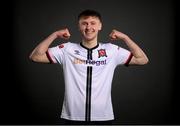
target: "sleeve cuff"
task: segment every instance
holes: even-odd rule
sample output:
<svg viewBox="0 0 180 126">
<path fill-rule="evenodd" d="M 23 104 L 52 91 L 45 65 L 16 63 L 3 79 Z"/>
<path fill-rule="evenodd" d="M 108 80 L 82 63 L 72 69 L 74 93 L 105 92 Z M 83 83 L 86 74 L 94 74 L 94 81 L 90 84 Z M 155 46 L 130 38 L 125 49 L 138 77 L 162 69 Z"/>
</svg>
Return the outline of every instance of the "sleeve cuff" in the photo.
<svg viewBox="0 0 180 126">
<path fill-rule="evenodd" d="M 51 57 L 48 51 L 46 51 L 46 55 L 50 62 L 50 63 L 54 63 L 54 62 Z"/>
<path fill-rule="evenodd" d="M 124 65 L 128 67 L 131 60 L 133 56 L 133 54 L 131 52 L 130 54 Z"/>
</svg>

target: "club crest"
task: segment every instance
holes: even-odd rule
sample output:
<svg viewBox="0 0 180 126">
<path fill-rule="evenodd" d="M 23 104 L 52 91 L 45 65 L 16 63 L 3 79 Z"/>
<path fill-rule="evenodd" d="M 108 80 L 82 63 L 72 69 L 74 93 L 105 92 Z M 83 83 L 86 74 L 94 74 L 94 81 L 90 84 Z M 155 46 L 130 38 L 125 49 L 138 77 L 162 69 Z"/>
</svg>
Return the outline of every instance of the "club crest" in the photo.
<svg viewBox="0 0 180 126">
<path fill-rule="evenodd" d="M 107 57 L 106 50 L 105 49 L 101 49 L 99 50 L 98 51 L 98 58 L 103 57 Z"/>
</svg>

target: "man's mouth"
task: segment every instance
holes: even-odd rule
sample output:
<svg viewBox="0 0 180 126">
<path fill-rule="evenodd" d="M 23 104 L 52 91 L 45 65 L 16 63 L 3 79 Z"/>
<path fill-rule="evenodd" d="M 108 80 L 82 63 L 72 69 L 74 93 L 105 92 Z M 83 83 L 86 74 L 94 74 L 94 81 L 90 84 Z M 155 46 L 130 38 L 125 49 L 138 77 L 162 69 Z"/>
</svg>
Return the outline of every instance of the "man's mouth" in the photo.
<svg viewBox="0 0 180 126">
<path fill-rule="evenodd" d="M 95 32 L 92 31 L 85 31 L 85 34 L 91 34 Z"/>
</svg>

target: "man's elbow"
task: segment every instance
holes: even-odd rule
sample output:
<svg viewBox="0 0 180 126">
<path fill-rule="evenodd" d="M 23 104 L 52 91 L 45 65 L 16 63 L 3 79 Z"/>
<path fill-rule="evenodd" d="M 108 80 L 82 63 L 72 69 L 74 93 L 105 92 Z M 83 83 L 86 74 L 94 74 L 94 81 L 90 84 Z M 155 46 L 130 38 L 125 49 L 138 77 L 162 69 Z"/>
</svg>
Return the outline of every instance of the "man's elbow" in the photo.
<svg viewBox="0 0 180 126">
<path fill-rule="evenodd" d="M 29 59 L 34 62 L 38 62 L 39 60 L 38 56 L 34 55 L 30 54 L 32 55 L 29 55 Z"/>
<path fill-rule="evenodd" d="M 147 57 L 143 57 L 141 58 L 135 58 L 134 60 L 134 64 L 139 65 L 144 65 L 148 64 L 149 60 Z"/>
<path fill-rule="evenodd" d="M 140 63 L 140 65 L 145 65 L 149 63 L 149 59 L 146 57 L 147 58 L 143 58 Z"/>
<path fill-rule="evenodd" d="M 33 55 L 31 53 L 29 56 L 29 60 L 33 61 Z"/>
</svg>

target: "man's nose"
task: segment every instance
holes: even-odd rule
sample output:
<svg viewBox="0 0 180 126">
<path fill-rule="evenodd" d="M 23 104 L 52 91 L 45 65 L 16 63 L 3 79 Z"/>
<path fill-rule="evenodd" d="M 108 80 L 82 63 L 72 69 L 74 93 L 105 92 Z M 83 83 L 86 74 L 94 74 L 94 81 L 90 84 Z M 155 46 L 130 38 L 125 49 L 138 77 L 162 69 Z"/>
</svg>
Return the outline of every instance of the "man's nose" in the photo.
<svg viewBox="0 0 180 126">
<path fill-rule="evenodd" d="M 91 25 L 89 24 L 87 24 L 86 29 L 90 29 L 91 27 Z"/>
</svg>

